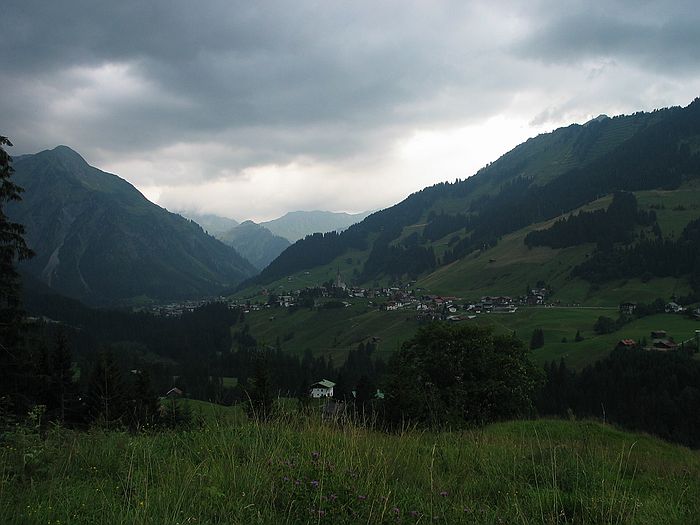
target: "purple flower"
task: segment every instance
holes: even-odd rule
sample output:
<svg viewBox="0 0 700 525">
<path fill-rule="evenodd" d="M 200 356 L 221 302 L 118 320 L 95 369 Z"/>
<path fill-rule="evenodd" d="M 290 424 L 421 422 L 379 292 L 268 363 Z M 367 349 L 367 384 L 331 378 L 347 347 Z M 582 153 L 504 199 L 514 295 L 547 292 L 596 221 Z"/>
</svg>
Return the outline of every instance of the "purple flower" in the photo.
<svg viewBox="0 0 700 525">
<path fill-rule="evenodd" d="M 418 517 L 419 513 L 417 512 L 419 511 L 413 510 L 409 513 L 411 517 Z"/>
<path fill-rule="evenodd" d="M 289 481 L 289 477 L 285 476 L 283 477 L 283 481 L 287 482 Z"/>
<path fill-rule="evenodd" d="M 439 496 L 446 497 L 448 496 L 448 492 L 446 491 L 441 491 Z"/>
<path fill-rule="evenodd" d="M 398 507 L 394 507 L 393 510 L 394 513 L 396 514 L 400 514 L 400 509 Z"/>
<path fill-rule="evenodd" d="M 358 498 L 359 500 L 363 500 L 363 501 L 367 499 L 367 496 L 363 495 L 359 495 Z"/>
<path fill-rule="evenodd" d="M 295 481 L 295 485 L 300 485 L 301 483 L 302 482 L 298 479 L 296 480 Z"/>
<path fill-rule="evenodd" d="M 317 480 L 313 480 L 312 479 L 311 484 L 314 488 L 318 487 L 319 483 Z"/>
</svg>

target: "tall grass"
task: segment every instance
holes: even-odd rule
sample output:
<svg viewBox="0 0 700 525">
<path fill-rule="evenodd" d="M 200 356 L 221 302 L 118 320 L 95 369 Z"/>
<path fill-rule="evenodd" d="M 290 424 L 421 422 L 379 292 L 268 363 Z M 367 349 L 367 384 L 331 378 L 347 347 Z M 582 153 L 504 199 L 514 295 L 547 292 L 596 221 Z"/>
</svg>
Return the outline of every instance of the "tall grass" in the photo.
<svg viewBox="0 0 700 525">
<path fill-rule="evenodd" d="M 436 433 L 408 430 L 396 435 L 377 433 L 349 424 L 327 424 L 312 416 L 288 416 L 285 421 L 266 423 L 212 419 L 198 430 L 135 435 L 97 430 L 84 434 L 56 428 L 43 437 L 24 430 L 5 435 L 0 445 L 0 523 L 80 524 L 359 523 L 690 523 L 700 515 L 700 458 L 698 453 L 645 436 L 628 434 L 593 422 L 542 421 L 508 422 L 468 432 Z"/>
</svg>

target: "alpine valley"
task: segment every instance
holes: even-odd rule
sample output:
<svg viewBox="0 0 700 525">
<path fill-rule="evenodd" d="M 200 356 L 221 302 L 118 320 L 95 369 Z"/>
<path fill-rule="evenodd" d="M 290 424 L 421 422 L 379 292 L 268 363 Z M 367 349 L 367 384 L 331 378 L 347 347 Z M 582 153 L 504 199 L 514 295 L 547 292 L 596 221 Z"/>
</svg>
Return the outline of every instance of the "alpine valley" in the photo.
<svg viewBox="0 0 700 525">
<path fill-rule="evenodd" d="M 412 281 L 427 293 L 477 298 L 481 295 L 521 295 L 528 284 L 545 283 L 555 301 L 615 306 L 622 300 L 654 300 L 660 285 L 666 297 L 700 292 L 700 249 L 696 235 L 700 213 L 700 99 L 687 106 L 609 118 L 603 115 L 583 125 L 574 124 L 528 140 L 467 179 L 438 184 L 415 193 L 397 205 L 375 213 L 340 233 L 315 234 L 294 244 L 247 284 L 249 292 L 264 286 L 272 290 L 333 279 L 339 270 L 346 282 L 366 286 Z"/>
</svg>

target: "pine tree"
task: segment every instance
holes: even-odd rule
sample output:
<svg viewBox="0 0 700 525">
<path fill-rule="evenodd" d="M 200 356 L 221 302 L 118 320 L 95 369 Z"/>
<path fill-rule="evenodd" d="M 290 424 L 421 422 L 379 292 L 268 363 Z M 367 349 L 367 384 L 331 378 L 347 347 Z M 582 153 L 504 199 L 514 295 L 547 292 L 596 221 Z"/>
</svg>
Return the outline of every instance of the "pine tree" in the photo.
<svg viewBox="0 0 700 525">
<path fill-rule="evenodd" d="M 5 205 L 12 201 L 20 201 L 23 189 L 10 180 L 13 170 L 10 157 L 2 146 L 13 146 L 7 137 L 0 136 L 0 404 L 9 405 L 14 412 L 22 412 L 29 405 L 32 398 L 31 385 L 32 366 L 28 354 L 22 340 L 23 313 L 20 304 L 20 287 L 19 276 L 15 267 L 16 262 L 32 257 L 33 253 L 28 247 L 24 238 L 24 227 L 9 220 L 6 214 Z"/>
<path fill-rule="evenodd" d="M 529 346 L 531 350 L 541 348 L 544 344 L 544 334 L 542 328 L 537 328 L 533 330 Z"/>
<path fill-rule="evenodd" d="M 73 381 L 72 358 L 68 340 L 64 332 L 60 332 L 51 356 L 51 388 L 53 396 L 57 400 L 58 416 L 60 421 L 65 423 L 67 397 L 73 390 Z"/>
<path fill-rule="evenodd" d="M 251 379 L 251 384 L 247 391 L 248 399 L 248 403 L 247 407 L 249 416 L 253 417 L 260 420 L 266 420 L 271 419 L 274 400 L 272 389 L 272 382 L 267 358 L 263 353 L 256 357 L 254 364 L 254 373 Z"/>
<path fill-rule="evenodd" d="M 147 370 L 140 370 L 135 373 L 135 379 L 132 388 L 132 397 L 130 411 L 130 424 L 133 429 L 139 430 L 149 425 L 153 425 L 158 421 L 160 413 L 160 402 L 153 389 L 150 374 Z"/>
<path fill-rule="evenodd" d="M 358 412 L 363 415 L 368 413 L 371 408 L 371 402 L 375 393 L 375 388 L 366 374 L 362 374 L 358 381 L 356 388 L 355 404 Z"/>
<path fill-rule="evenodd" d="M 89 416 L 91 420 L 108 427 L 118 426 L 122 421 L 125 411 L 125 402 L 126 398 L 121 373 L 110 352 L 101 352 L 90 377 L 87 395 L 87 401 Z"/>
</svg>

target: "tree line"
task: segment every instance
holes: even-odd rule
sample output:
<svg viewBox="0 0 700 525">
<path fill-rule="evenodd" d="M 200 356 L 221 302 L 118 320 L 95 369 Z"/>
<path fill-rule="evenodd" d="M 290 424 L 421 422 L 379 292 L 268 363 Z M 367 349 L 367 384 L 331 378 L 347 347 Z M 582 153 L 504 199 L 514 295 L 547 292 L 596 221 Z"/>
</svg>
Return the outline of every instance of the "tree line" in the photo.
<svg viewBox="0 0 700 525">
<path fill-rule="evenodd" d="M 605 246 L 611 246 L 615 243 L 622 243 L 627 244 L 632 241 L 633 230 L 635 226 L 651 226 L 656 224 L 655 211 L 646 212 L 638 209 L 636 198 L 633 193 L 621 192 L 615 192 L 611 203 L 607 209 L 588 212 L 584 211 L 558 220 L 549 228 L 542 230 L 536 230 L 527 234 L 524 241 L 528 247 L 539 246 L 548 246 L 554 248 L 562 248 L 587 243 L 595 243 Z"/>
<path fill-rule="evenodd" d="M 569 369 L 564 361 L 548 363 L 545 368 L 546 381 L 536 400 L 537 410 L 544 415 L 591 417 L 614 423 L 628 429 L 652 433 L 665 439 L 696 448 L 700 446 L 700 361 L 693 358 L 692 351 L 677 351 L 665 352 L 647 351 L 637 348 L 618 348 L 605 358 L 579 372 Z"/>
<path fill-rule="evenodd" d="M 572 274 L 594 283 L 598 283 L 621 278 L 637 277 L 645 281 L 653 277 L 672 277 L 688 276 L 696 298 L 700 296 L 700 219 L 696 219 L 686 226 L 678 239 L 643 239 L 632 246 L 618 247 L 601 247 L 588 259 L 573 269 Z"/>
</svg>

